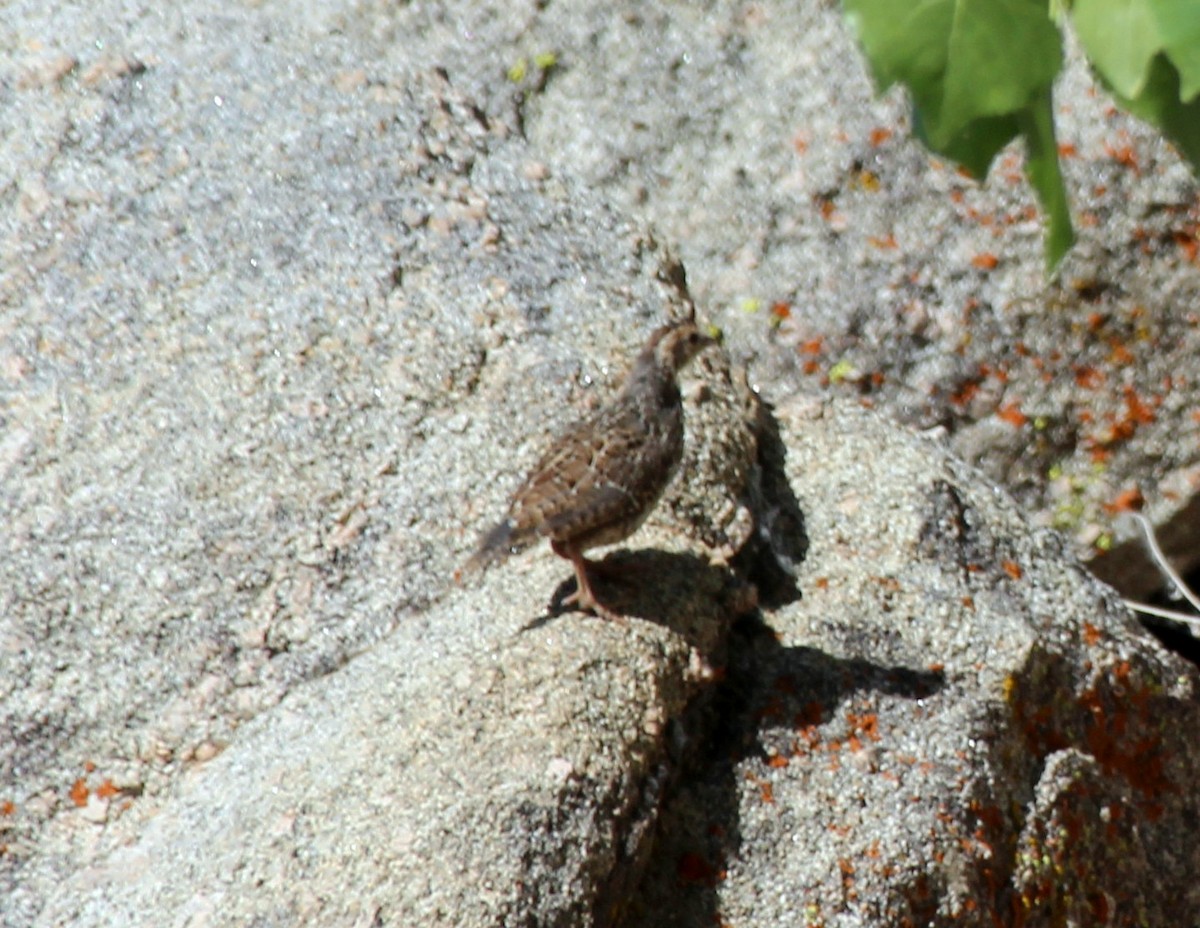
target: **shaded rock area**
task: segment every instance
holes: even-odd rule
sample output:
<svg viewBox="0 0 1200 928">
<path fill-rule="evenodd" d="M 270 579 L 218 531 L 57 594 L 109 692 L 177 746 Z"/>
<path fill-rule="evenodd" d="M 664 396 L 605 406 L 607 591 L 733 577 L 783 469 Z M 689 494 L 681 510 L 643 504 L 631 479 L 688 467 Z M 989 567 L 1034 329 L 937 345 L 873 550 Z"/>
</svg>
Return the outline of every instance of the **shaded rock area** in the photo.
<svg viewBox="0 0 1200 928">
<path fill-rule="evenodd" d="M 933 271 L 960 225 L 922 213 L 928 186 L 982 211 L 987 196 L 889 136 L 849 175 L 841 157 L 879 119 L 901 120 L 896 99 L 873 103 L 832 6 L 703 6 L 597 11 L 574 4 L 188 4 L 185 11 L 107 0 L 84 8 L 9 3 L 0 12 L 0 243 L 0 925 L 634 925 L 1179 924 L 1196 911 L 1196 672 L 1147 636 L 1053 530 L 1030 526 L 996 483 L 998 446 L 969 445 L 996 417 L 916 414 L 988 337 L 956 326 L 966 299 L 996 320 L 1041 286 L 1035 221 L 971 229 L 1015 257 L 992 270 Z M 726 330 L 728 349 L 706 354 L 683 383 L 689 440 L 684 470 L 646 526 L 608 559 L 621 574 L 600 584 L 626 625 L 562 610 L 572 570 L 543 547 L 458 584 L 457 569 L 551 435 L 607 398 L 649 330 L 693 307 Z M 793 221 L 762 198 L 798 114 L 760 107 L 811 108 L 810 163 L 788 195 L 818 209 Z M 918 288 L 927 315 L 916 381 L 865 376 L 895 347 L 895 286 Z M 829 225 L 818 203 L 931 231 L 895 253 Z M 1138 441 L 1177 427 L 1162 468 L 1184 474 L 1189 426 L 1174 398 L 1155 405 L 1135 430 Z M 857 364 L 856 396 L 803 370 L 813 338 Z M 814 307 L 811 316 L 743 312 L 742 297 Z M 597 106 L 579 81 L 590 73 L 626 103 Z M 844 102 L 862 126 L 840 143 L 831 103 Z M 748 91 L 768 53 L 778 54 L 779 84 Z M 1145 170 L 1190 191 L 1162 150 Z M 685 183 L 705 155 L 717 198 Z M 892 419 L 947 425 L 945 445 Z M 727 118 L 706 154 L 687 146 Z M 1107 380 L 1106 395 L 1130 409 L 1123 382 Z M 772 236 L 744 236 L 768 210 Z M 913 172 L 886 176 L 885 154 Z M 968 449 L 986 474 L 956 461 Z"/>
</svg>

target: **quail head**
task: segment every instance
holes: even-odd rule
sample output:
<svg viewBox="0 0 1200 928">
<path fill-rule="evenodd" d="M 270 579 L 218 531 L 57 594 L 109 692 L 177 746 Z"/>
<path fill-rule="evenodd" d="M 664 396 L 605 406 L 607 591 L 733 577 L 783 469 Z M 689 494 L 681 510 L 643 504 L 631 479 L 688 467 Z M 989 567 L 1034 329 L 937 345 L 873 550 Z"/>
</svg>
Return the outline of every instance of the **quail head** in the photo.
<svg viewBox="0 0 1200 928">
<path fill-rule="evenodd" d="M 597 600 L 587 571 L 598 566 L 583 555 L 587 549 L 624 541 L 643 523 L 669 483 L 682 457 L 684 436 L 683 413 L 677 374 L 695 355 L 717 341 L 700 331 L 692 318 L 665 325 L 651 334 L 610 405 L 558 436 L 510 500 L 507 517 L 485 534 L 468 567 L 478 567 L 512 554 L 545 536 L 556 554 L 573 562 L 578 589 L 565 601 L 607 618 L 619 618 Z"/>
</svg>

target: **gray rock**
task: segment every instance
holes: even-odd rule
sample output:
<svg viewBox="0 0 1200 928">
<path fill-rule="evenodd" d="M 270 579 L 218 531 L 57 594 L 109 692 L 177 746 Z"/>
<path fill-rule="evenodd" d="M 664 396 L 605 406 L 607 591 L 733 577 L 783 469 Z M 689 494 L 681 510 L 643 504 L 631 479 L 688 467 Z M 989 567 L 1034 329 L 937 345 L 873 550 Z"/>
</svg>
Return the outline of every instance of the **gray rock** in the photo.
<svg viewBox="0 0 1200 928">
<path fill-rule="evenodd" d="M 717 639 L 720 572 L 679 558 L 654 560 L 659 575 L 675 579 L 624 606 L 638 616 L 626 627 L 585 616 L 539 617 L 539 604 L 563 577 L 562 563 L 545 553 L 524 571 L 493 572 L 482 586 L 452 595 L 340 670 L 300 691 L 241 730 L 233 747 L 188 777 L 179 793 L 141 831 L 136 841 L 77 874 L 41 915 L 38 925 L 418 925 L 589 924 L 611 903 L 605 891 L 647 852 L 666 777 L 666 730 L 697 684 L 695 647 L 711 647 Z"/>
<path fill-rule="evenodd" d="M 1091 578 L 1054 532 L 1030 529 L 1006 494 L 930 440 L 912 436 L 863 408 L 794 401 L 776 410 L 787 453 L 786 473 L 803 513 L 806 550 L 790 600 L 765 615 L 763 626 L 735 628 L 725 690 L 718 698 L 712 737 L 662 816 L 663 841 L 631 907 L 631 925 L 737 924 L 871 926 L 883 924 L 1180 924 L 1200 910 L 1194 830 L 1199 805 L 1192 788 L 1200 758 L 1190 733 L 1200 717 L 1196 669 L 1156 645 L 1109 589 Z"/>
<path fill-rule="evenodd" d="M 1190 897 L 1193 754 L 1182 735 L 1195 720 L 1193 672 L 1155 647 L 1046 531 L 1029 532 L 1005 497 L 939 449 L 871 416 L 788 395 L 787 370 L 753 317 L 722 310 L 719 235 L 692 213 L 694 237 L 647 185 L 644 197 L 687 253 L 689 270 L 731 338 L 775 384 L 779 421 L 766 414 L 731 358 L 714 354 L 688 385 L 689 465 L 652 521 L 615 557 L 654 582 L 613 584 L 627 628 L 557 611 L 571 570 L 543 548 L 459 589 L 454 570 L 552 433 L 604 399 L 648 330 L 693 298 L 668 247 L 611 203 L 622 188 L 517 136 L 551 144 L 555 81 L 581 78 L 581 57 L 546 24 L 589 41 L 611 25 L 576 7 L 210 4 L 158 11 L 111 0 L 75 8 L 8 3 L 0 13 L 0 172 L 0 617 L 0 760 L 0 924 L 601 924 L 719 914 L 734 922 L 793 924 L 804 905 L 850 925 L 890 908 L 935 922 L 960 908 L 1024 904 L 1035 919 L 1108 908 L 1158 925 Z M 752 16 L 720 26 L 675 8 L 644 21 L 707 55 L 712 100 L 758 28 Z M 796 226 L 822 248 L 776 255 L 829 278 L 802 284 L 817 303 L 862 257 L 820 227 Z M 635 109 L 651 119 L 689 112 L 685 85 L 666 82 Z M 1102 880 L 1113 840 L 1138 876 L 1119 891 Z M 518 82 L 504 72 L 551 49 L 562 64 Z M 729 623 L 756 601 L 776 635 Z M 980 279 L 950 274 L 962 296 Z M 855 188 L 838 208 L 872 201 Z"/>
<path fill-rule="evenodd" d="M 41 9 L 5 7 L 6 85 L 14 88 L 3 141 L 11 209 L 2 211 L 4 407 L 0 504 L 0 729 L 0 844 L 0 922 L 26 926 L 66 874 L 139 831 L 185 774 L 239 738 L 242 727 L 303 682 L 332 672 L 443 597 L 466 550 L 548 436 L 605 394 L 650 328 L 684 307 L 669 257 L 647 232 L 542 167 L 523 145 L 435 74 L 372 66 L 362 46 L 270 4 L 231 15 L 222 4 L 153 16 L 103 4 L 47 19 Z M 728 481 L 672 491 L 736 499 L 742 490 Z M 457 639 L 460 628 L 434 625 L 430 645 Z"/>
</svg>

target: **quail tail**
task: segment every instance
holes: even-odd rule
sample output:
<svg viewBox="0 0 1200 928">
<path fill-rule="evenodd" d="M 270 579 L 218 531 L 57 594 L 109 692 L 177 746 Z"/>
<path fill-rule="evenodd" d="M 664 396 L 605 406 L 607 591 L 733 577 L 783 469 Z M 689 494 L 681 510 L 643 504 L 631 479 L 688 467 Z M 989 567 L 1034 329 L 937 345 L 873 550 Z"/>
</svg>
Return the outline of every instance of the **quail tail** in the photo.
<svg viewBox="0 0 1200 928">
<path fill-rule="evenodd" d="M 464 568 L 464 573 L 473 573 L 509 556 L 518 544 L 514 537 L 515 526 L 511 519 L 505 519 L 496 525 L 483 536 L 476 551 L 467 562 Z"/>
</svg>

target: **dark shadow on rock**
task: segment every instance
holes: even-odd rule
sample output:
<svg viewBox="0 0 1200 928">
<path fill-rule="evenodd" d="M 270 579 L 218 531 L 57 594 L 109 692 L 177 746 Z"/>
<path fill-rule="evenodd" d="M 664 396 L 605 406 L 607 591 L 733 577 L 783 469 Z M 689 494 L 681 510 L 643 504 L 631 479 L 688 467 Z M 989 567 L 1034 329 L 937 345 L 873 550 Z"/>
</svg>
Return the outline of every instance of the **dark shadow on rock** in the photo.
<svg viewBox="0 0 1200 928">
<path fill-rule="evenodd" d="M 1139 615 L 1142 624 L 1167 648 L 1195 665 L 1200 667 L 1200 641 L 1189 626 L 1182 622 L 1151 615 Z M 1172 587 L 1165 587 L 1146 599 L 1148 603 L 1166 610 L 1189 613 L 1188 606 Z M 1194 591 L 1200 590 L 1200 569 L 1196 569 L 1183 580 L 1188 589 Z"/>
<path fill-rule="evenodd" d="M 805 705 L 819 695 L 832 706 L 839 700 L 838 690 L 825 694 L 816 682 L 832 675 L 829 658 L 806 649 L 782 649 L 759 609 L 774 610 L 802 598 L 795 579 L 809 547 L 804 514 L 786 475 L 786 447 L 770 406 L 761 400 L 757 406 L 757 460 L 743 497 L 755 515 L 755 531 L 732 560 L 729 573 L 753 591 L 758 608 L 735 611 L 741 618 L 724 638 L 714 665 L 724 669 L 723 680 L 694 699 L 681 718 L 672 720 L 667 739 L 666 782 L 656 826 L 655 843 L 637 889 L 628 895 L 607 889 L 595 914 L 596 925 L 707 926 L 719 924 L 716 888 L 719 871 L 739 850 L 737 763 L 762 751 L 759 706 L 770 694 L 770 682 L 783 673 L 808 682 L 796 691 L 806 693 Z M 791 666 L 807 661 L 812 667 Z"/>
<path fill-rule="evenodd" d="M 757 466 L 746 492 L 755 515 L 755 532 L 734 558 L 731 566 L 756 586 L 760 607 L 775 610 L 802 597 L 794 579 L 806 555 L 809 543 L 803 512 L 786 475 L 786 449 L 770 405 L 760 400 L 757 409 Z"/>
<path fill-rule="evenodd" d="M 742 777 L 737 768 L 747 758 L 768 758 L 770 746 L 787 743 L 839 713 L 841 705 L 863 691 L 882 692 L 903 698 L 920 699 L 938 692 L 945 683 L 941 674 L 901 667 L 884 667 L 862 659 L 841 660 L 810 648 L 781 646 L 773 630 L 756 615 L 740 620 L 731 631 L 726 679 L 690 707 L 670 740 L 678 746 L 671 760 L 673 772 L 658 824 L 658 839 L 645 875 L 621 919 L 608 924 L 632 928 L 679 926 L 700 928 L 722 923 L 717 892 L 721 872 L 740 852 L 739 800 Z"/>
<path fill-rule="evenodd" d="M 658 623 L 679 633 L 711 659 L 712 646 L 724 639 L 725 633 L 712 619 L 722 615 L 734 616 L 751 611 L 755 603 L 753 588 L 729 568 L 713 565 L 696 555 L 642 549 L 634 551 L 617 550 L 598 562 L 590 574 L 593 592 L 607 608 L 629 621 L 642 620 Z M 563 581 L 553 593 L 546 613 L 523 627 L 522 631 L 536 629 L 574 610 L 564 602 L 576 591 L 577 583 L 573 575 Z M 596 616 L 596 621 L 609 621 Z"/>
<path fill-rule="evenodd" d="M 740 849 L 737 766 L 743 759 L 763 753 L 764 732 L 777 721 L 763 712 L 768 700 L 776 699 L 780 725 L 820 705 L 831 714 L 850 691 L 867 686 L 914 696 L 934 691 L 941 683 L 925 674 L 833 659 L 811 649 L 782 647 L 758 610 L 775 610 L 802 597 L 795 579 L 809 547 L 804 515 L 786 476 L 786 450 L 777 423 L 767 404 L 758 404 L 758 457 L 743 498 L 755 514 L 755 531 L 726 568 L 697 556 L 652 550 L 616 551 L 600 561 L 590 576 L 595 594 L 612 612 L 629 619 L 657 622 L 683 635 L 723 677 L 694 698 L 681 717 L 670 720 L 664 741 L 666 756 L 647 777 L 633 829 L 625 828 L 624 852 L 597 896 L 592 918 L 596 926 L 718 925 L 717 873 Z M 535 629 L 565 614 L 564 603 L 577 588 L 571 576 L 555 590 L 547 613 L 525 627 Z M 780 703 L 774 686 L 780 679 L 796 680 L 794 689 Z"/>
</svg>

